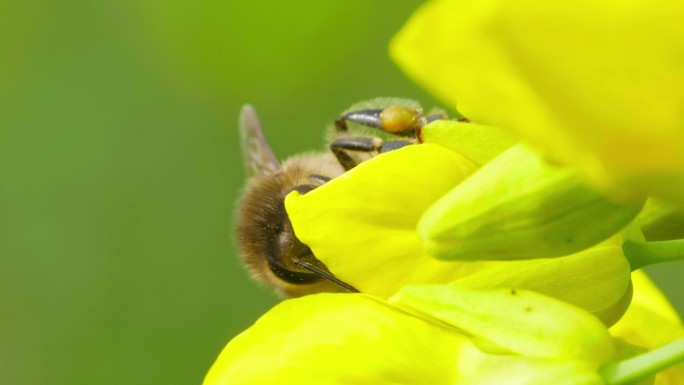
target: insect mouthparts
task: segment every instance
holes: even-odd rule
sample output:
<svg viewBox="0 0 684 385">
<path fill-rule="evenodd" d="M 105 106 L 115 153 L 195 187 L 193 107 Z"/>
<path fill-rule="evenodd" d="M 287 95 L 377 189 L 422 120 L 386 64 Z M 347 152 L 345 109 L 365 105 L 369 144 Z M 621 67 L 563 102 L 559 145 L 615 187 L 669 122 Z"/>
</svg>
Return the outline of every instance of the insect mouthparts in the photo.
<svg viewBox="0 0 684 385">
<path fill-rule="evenodd" d="M 343 281 L 336 277 L 331 273 L 306 262 L 295 259 L 293 260 L 294 264 L 310 271 L 315 274 L 328 280 L 353 293 L 360 293 L 360 291 L 352 286 Z"/>
</svg>

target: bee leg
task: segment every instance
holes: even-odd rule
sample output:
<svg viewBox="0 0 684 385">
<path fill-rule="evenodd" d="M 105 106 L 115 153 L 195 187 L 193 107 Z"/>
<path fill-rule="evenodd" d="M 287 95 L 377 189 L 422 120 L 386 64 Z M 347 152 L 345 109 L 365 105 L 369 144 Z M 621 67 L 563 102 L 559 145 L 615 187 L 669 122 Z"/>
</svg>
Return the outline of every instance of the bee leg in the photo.
<svg viewBox="0 0 684 385">
<path fill-rule="evenodd" d="M 414 144 L 410 141 L 406 140 L 394 140 L 390 141 L 387 141 L 383 142 L 380 148 L 379 153 L 383 153 L 395 150 L 404 147 L 404 146 Z"/>
<path fill-rule="evenodd" d="M 323 269 L 307 262 L 298 260 L 299 259 L 293 259 L 294 264 L 308 270 L 314 274 L 320 277 L 328 280 L 334 283 L 350 292 L 355 293 L 359 293 L 360 291 L 352 286 L 341 280 L 328 271 L 327 268 Z"/>
<path fill-rule="evenodd" d="M 350 154 L 350 152 L 365 153 L 380 152 L 383 143 L 380 139 L 367 137 L 341 137 L 332 142 L 330 145 L 331 150 L 345 170 L 349 170 L 353 168 L 361 162 Z"/>
<path fill-rule="evenodd" d="M 353 111 L 343 114 L 335 121 L 335 125 L 338 132 L 345 132 L 348 130 L 347 123 L 351 122 L 370 127 L 377 128 L 386 132 L 401 136 L 416 137 L 418 131 L 426 124 L 434 120 L 443 119 L 447 116 L 439 110 L 427 116 L 423 116 L 421 110 L 405 106 L 395 105 L 382 109 L 374 109 Z"/>
<path fill-rule="evenodd" d="M 359 110 L 346 113 L 338 117 L 335 121 L 335 127 L 338 132 L 348 132 L 347 121 L 357 123 L 365 126 L 382 129 L 380 115 L 384 109 L 369 109 L 367 110 Z"/>
</svg>

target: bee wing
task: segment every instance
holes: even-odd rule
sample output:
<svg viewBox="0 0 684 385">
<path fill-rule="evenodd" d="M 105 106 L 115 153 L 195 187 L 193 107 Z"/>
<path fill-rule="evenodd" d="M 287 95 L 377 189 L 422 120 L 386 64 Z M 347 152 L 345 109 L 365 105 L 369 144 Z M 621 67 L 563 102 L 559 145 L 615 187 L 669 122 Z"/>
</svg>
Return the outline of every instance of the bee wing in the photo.
<svg viewBox="0 0 684 385">
<path fill-rule="evenodd" d="M 244 166 L 248 177 L 256 175 L 271 174 L 276 172 L 280 168 L 280 164 L 274 154 L 264 137 L 260 123 L 256 113 L 251 105 L 244 105 L 241 111 L 239 121 L 239 125 Z"/>
</svg>

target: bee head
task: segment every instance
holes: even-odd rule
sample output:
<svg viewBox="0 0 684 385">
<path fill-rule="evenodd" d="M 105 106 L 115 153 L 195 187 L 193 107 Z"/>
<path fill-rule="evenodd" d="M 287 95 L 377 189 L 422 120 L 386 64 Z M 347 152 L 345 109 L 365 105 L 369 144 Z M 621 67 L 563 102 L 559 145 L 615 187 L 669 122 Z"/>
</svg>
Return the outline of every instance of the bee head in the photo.
<svg viewBox="0 0 684 385">
<path fill-rule="evenodd" d="M 254 278 L 273 287 L 283 295 L 290 297 L 325 291 L 357 291 L 354 288 L 336 278 L 314 255 L 309 247 L 302 243 L 296 236 L 284 206 L 284 200 L 288 193 L 295 191 L 304 194 L 333 178 L 342 174 L 344 170 L 332 153 L 297 156 L 289 159 L 281 165 L 278 161 L 264 137 L 259 120 L 252 106 L 246 105 L 242 109 L 239 122 L 243 160 L 246 172 L 250 178 L 242 198 L 238 204 L 237 223 L 237 237 L 243 261 Z"/>
<path fill-rule="evenodd" d="M 244 263 L 255 279 L 274 287 L 282 294 L 289 297 L 324 291 L 341 291 L 339 286 L 325 278 L 325 272 L 331 276 L 325 265 L 316 258 L 309 247 L 301 242 L 296 236 L 284 206 L 284 200 L 287 194 L 294 190 L 303 195 L 321 184 L 320 176 L 311 172 L 309 164 L 322 164 L 310 159 L 319 157 L 300 157 L 285 163 L 282 169 L 274 173 L 255 176 L 250 181 L 238 206 L 237 231 L 238 241 Z M 315 271 L 324 272 L 323 276 Z"/>
</svg>

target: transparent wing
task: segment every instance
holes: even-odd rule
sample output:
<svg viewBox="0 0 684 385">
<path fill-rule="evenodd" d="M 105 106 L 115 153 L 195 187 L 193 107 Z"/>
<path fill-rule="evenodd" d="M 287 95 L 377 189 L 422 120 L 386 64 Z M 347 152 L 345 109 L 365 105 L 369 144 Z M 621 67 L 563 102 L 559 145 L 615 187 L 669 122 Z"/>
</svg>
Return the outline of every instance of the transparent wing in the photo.
<svg viewBox="0 0 684 385">
<path fill-rule="evenodd" d="M 262 132 L 261 125 L 255 111 L 251 105 L 244 105 L 241 111 L 239 121 L 239 125 L 244 166 L 248 177 L 256 175 L 270 174 L 274 173 L 280 168 L 280 164 L 265 139 Z"/>
</svg>

